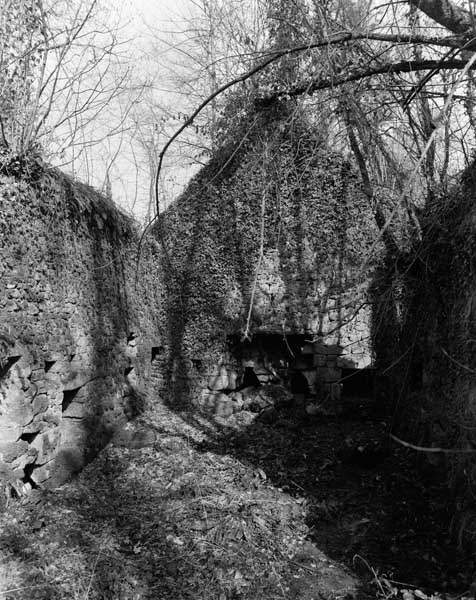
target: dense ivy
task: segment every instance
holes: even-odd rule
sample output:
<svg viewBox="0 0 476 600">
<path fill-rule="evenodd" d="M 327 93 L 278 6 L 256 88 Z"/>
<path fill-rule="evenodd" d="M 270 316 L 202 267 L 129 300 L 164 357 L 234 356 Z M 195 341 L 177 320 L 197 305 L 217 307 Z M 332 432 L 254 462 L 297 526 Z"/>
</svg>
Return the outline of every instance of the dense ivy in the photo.
<svg viewBox="0 0 476 600">
<path fill-rule="evenodd" d="M 290 120 L 285 111 L 277 118 L 268 114 L 258 115 L 259 122 L 247 139 L 226 147 L 195 177 L 181 198 L 163 215 L 160 228 L 172 263 L 168 266 L 169 346 L 171 352 L 170 365 L 179 357 L 195 358 L 213 355 L 222 348 L 227 334 L 243 332 L 260 253 L 261 208 L 265 198 L 264 234 L 264 255 L 280 257 L 276 275 L 284 282 L 283 301 L 285 322 L 264 322 L 253 312 L 253 330 L 264 329 L 281 332 L 284 325 L 288 331 L 306 331 L 306 319 L 320 299 L 319 294 L 338 294 L 368 279 L 372 260 L 362 275 L 359 270 L 377 234 L 372 212 L 355 170 L 347 160 L 325 147 L 318 132 L 296 118 Z"/>
</svg>

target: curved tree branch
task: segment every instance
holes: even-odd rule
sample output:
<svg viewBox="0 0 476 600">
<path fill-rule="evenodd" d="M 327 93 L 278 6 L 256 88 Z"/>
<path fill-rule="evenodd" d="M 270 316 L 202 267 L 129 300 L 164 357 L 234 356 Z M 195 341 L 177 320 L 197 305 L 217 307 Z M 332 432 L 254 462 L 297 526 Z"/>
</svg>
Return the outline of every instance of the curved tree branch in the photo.
<svg viewBox="0 0 476 600">
<path fill-rule="evenodd" d="M 310 83 L 303 84 L 256 100 L 256 105 L 265 107 L 270 105 L 282 98 L 289 97 L 294 97 L 306 94 L 311 94 L 316 91 L 324 89 L 333 88 L 346 83 L 360 80 L 377 75 L 407 73 L 436 69 L 440 70 L 447 69 L 454 69 L 459 70 L 464 69 L 468 61 L 457 59 L 445 60 L 447 61 L 429 60 L 421 60 L 403 61 L 396 63 L 388 63 L 382 64 L 374 68 L 360 69 L 355 69 L 334 77 L 319 78 Z"/>
<path fill-rule="evenodd" d="M 354 32 L 348 32 L 312 42 L 308 44 L 269 53 L 269 57 L 248 71 L 234 79 L 222 85 L 203 101 L 192 114 L 170 138 L 161 151 L 159 155 L 155 179 L 155 193 L 156 215 L 147 228 L 155 221 L 160 213 L 159 198 L 159 183 L 163 160 L 168 149 L 187 127 L 191 125 L 204 108 L 214 101 L 216 97 L 239 83 L 243 83 L 268 66 L 283 57 L 322 47 L 341 44 L 352 41 L 367 40 L 380 41 L 390 43 L 417 43 L 455 48 L 462 48 L 464 44 L 457 39 L 448 37 L 444 38 L 423 36 L 401 35 Z M 301 89 L 296 88 L 294 95 L 299 95 L 307 92 L 307 85 Z M 423 69 L 434 67 L 439 61 L 427 61 L 432 63 L 433 67 L 423 67 Z M 323 87 L 330 87 L 336 85 L 335 81 Z M 370 76 L 379 72 L 375 71 L 362 76 Z M 348 81 L 352 81 L 363 77 L 360 75 Z M 313 91 L 324 88 L 316 86 Z M 406 72 L 416 69 L 409 68 Z M 388 67 L 382 68 L 382 73 Z M 463 68 L 464 62 L 462 66 L 453 68 Z M 347 82 L 344 80 L 338 84 Z"/>
</svg>

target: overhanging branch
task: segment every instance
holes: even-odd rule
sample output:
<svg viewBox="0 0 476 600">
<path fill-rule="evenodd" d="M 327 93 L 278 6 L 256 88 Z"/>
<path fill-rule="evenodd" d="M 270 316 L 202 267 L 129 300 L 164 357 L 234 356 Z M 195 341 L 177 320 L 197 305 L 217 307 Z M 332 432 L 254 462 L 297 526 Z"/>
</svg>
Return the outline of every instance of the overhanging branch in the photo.
<svg viewBox="0 0 476 600">
<path fill-rule="evenodd" d="M 433 60 L 409 61 L 403 61 L 396 63 L 388 63 L 372 68 L 352 70 L 333 77 L 319 78 L 301 85 L 267 96 L 255 99 L 256 104 L 263 107 L 270 106 L 275 102 L 286 97 L 296 97 L 302 95 L 309 95 L 319 90 L 333 88 L 351 82 L 357 81 L 377 75 L 382 75 L 407 73 L 438 69 L 439 70 L 449 69 L 458 70 L 464 69 L 468 61 L 457 59 L 443 61 Z"/>
<path fill-rule="evenodd" d="M 222 85 L 204 100 L 176 132 L 172 135 L 163 148 L 159 155 L 155 179 L 155 193 L 156 215 L 147 228 L 154 223 L 160 213 L 159 198 L 159 183 L 164 157 L 171 144 L 180 136 L 183 131 L 193 123 L 198 115 L 218 96 L 230 88 L 251 78 L 256 74 L 283 57 L 319 48 L 347 43 L 347 42 L 368 40 L 385 42 L 394 44 L 415 43 L 455 48 L 462 48 L 464 44 L 458 38 L 436 36 L 432 37 L 426 36 L 380 34 L 365 32 L 345 32 L 345 33 L 322 39 L 303 45 L 277 51 L 268 52 L 269 57 L 248 71 L 236 78 Z M 295 96 L 306 93 L 307 86 L 300 91 L 296 87 Z M 367 77 L 378 72 L 363 75 Z M 331 87 L 337 83 L 332 84 L 324 87 Z M 316 87 L 313 91 L 324 88 Z M 349 81 L 359 79 L 355 77 Z M 433 61 L 434 66 L 438 61 Z"/>
</svg>

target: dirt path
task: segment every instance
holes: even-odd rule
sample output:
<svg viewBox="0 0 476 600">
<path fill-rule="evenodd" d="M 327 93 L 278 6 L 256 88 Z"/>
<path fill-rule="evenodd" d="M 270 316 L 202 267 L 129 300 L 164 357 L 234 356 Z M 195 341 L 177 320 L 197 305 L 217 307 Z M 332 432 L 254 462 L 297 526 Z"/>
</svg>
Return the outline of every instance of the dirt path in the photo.
<svg viewBox="0 0 476 600">
<path fill-rule="evenodd" d="M 469 585 L 463 577 L 463 559 L 450 550 L 447 532 L 443 529 L 444 497 L 440 489 L 419 478 L 403 449 L 383 447 L 386 423 L 369 419 L 311 417 L 294 409 L 260 416 L 242 430 L 232 431 L 161 408 L 122 433 L 75 481 L 50 492 L 36 491 L 25 505 L 13 504 L 0 522 L 0 598 L 43 600 L 88 599 L 127 600 L 158 599 L 286 599 L 403 598 L 429 598 L 433 589 L 461 592 Z"/>
</svg>

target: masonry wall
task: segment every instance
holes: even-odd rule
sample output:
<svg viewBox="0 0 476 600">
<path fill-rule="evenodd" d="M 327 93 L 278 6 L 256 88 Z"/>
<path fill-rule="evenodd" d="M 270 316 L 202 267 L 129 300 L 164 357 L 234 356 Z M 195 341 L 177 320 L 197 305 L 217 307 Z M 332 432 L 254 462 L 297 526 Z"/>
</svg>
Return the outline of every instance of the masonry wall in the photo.
<svg viewBox="0 0 476 600">
<path fill-rule="evenodd" d="M 339 359 L 349 367 L 365 367 L 371 363 L 370 332 L 371 308 L 367 292 L 379 249 L 369 252 L 378 235 L 368 198 L 362 193 L 360 179 L 349 162 L 325 148 L 315 133 L 295 122 L 261 124 L 257 138 L 251 138 L 238 149 L 220 153 L 193 180 L 183 195 L 163 216 L 155 233 L 167 251 L 164 280 L 168 282 L 168 332 L 165 366 L 175 405 L 195 400 L 216 373 L 228 368 L 232 379 L 236 377 L 227 348 L 229 336 L 252 338 L 257 335 L 302 335 L 314 342 L 320 354 L 328 347 L 329 353 L 323 364 Z M 341 378 L 339 371 L 334 370 L 329 385 Z"/>
<path fill-rule="evenodd" d="M 91 188 L 71 181 L 57 172 L 35 165 L 35 169 L 0 177 L 0 477 L 14 486 L 54 485 L 80 469 L 89 456 L 105 445 L 114 429 L 139 412 L 147 401 L 155 397 L 151 369 L 151 349 L 157 346 L 156 336 L 160 314 L 153 265 L 157 253 L 152 244 L 145 244 L 138 273 L 136 267 L 138 235 L 135 223 Z"/>
</svg>

